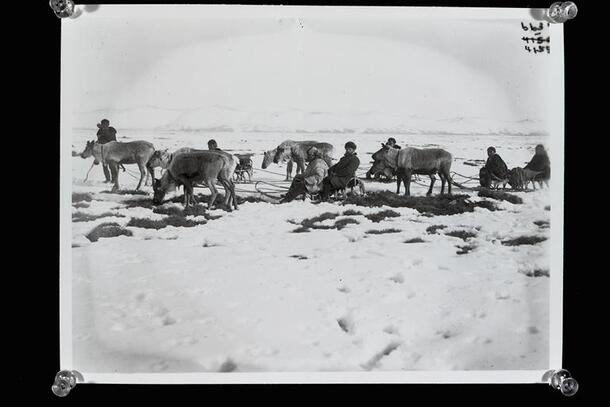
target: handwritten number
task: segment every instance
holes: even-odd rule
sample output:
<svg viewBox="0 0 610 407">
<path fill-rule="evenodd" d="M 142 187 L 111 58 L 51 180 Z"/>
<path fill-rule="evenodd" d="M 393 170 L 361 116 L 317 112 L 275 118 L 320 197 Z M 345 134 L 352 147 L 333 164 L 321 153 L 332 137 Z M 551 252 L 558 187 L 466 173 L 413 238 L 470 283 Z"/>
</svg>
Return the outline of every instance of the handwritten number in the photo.
<svg viewBox="0 0 610 407">
<path fill-rule="evenodd" d="M 550 36 L 543 36 L 541 31 L 543 31 L 546 25 L 542 22 L 536 25 L 530 22 L 528 23 L 521 22 L 521 27 L 524 32 L 531 32 L 530 36 L 525 35 L 521 38 L 526 44 L 524 47 L 527 52 L 536 54 L 545 52 L 550 54 L 550 46 L 544 46 L 541 44 L 550 44 Z M 538 47 L 530 47 L 529 44 L 536 45 Z M 551 26 L 547 21 L 546 26 L 547 27 Z"/>
</svg>

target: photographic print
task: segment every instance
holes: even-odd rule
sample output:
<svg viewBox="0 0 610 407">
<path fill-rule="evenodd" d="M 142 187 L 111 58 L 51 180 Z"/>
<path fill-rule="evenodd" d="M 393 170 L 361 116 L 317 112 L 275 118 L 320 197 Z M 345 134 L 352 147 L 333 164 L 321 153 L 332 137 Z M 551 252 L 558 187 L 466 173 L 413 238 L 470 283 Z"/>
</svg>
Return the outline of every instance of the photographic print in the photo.
<svg viewBox="0 0 610 407">
<path fill-rule="evenodd" d="M 349 373 L 464 373 L 504 371 L 543 372 L 559 360 L 550 337 L 561 313 L 550 301 L 561 285 L 563 149 L 562 96 L 556 89 L 562 54 L 561 29 L 533 17 L 527 10 L 242 6 L 101 6 L 62 25 L 62 365 L 90 374 L 141 374 L 213 373 L 214 380 L 231 381 L 236 374 Z"/>
</svg>

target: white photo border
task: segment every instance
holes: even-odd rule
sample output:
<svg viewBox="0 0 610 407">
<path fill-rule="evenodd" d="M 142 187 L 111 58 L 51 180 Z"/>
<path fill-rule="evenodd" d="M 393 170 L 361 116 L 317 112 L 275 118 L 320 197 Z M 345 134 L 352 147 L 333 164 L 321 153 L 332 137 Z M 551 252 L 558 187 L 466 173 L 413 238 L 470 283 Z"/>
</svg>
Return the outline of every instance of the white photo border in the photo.
<svg viewBox="0 0 610 407">
<path fill-rule="evenodd" d="M 104 373 L 80 371 L 86 383 L 141 384 L 189 384 L 318 383 L 414 383 L 544 383 L 545 372 L 562 368 L 563 308 L 563 256 L 564 186 L 564 43 L 562 24 L 550 24 L 550 33 L 553 43 L 550 79 L 554 85 L 554 95 L 549 95 L 549 117 L 557 118 L 550 126 L 550 157 L 557 169 L 551 179 L 551 245 L 549 357 L 548 370 L 432 371 L 360 372 L 195 373 Z M 72 350 L 72 279 L 71 214 L 72 168 L 71 164 L 72 114 L 74 103 L 66 89 L 70 84 L 73 68 L 71 62 L 75 56 L 72 52 L 73 27 L 77 24 L 85 24 L 92 19 L 132 16 L 139 18 L 192 18 L 201 20 L 219 18 L 250 18 L 307 17 L 326 18 L 381 17 L 393 19 L 425 18 L 442 19 L 498 19 L 533 20 L 535 15 L 545 15 L 542 9 L 511 8 L 425 7 L 295 6 L 186 5 L 103 5 L 91 12 L 82 11 L 82 6 L 77 6 L 78 18 L 61 20 L 60 153 L 60 370 L 79 370 L 74 364 Z"/>
</svg>

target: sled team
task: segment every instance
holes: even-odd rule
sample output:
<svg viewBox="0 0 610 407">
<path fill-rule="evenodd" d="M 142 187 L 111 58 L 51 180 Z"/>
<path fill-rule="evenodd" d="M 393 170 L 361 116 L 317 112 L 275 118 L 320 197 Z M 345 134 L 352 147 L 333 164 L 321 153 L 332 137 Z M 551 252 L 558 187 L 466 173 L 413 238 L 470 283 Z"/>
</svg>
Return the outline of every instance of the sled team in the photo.
<svg viewBox="0 0 610 407">
<path fill-rule="evenodd" d="M 529 182 L 531 182 L 534 189 L 537 181 L 542 187 L 542 183 L 548 186 L 548 181 L 550 178 L 550 161 L 546 151 L 543 145 L 537 145 L 535 148 L 535 154 L 528 164 L 524 168 L 516 167 L 510 170 L 506 164 L 499 155 L 494 147 L 489 147 L 487 150 L 488 157 L 485 166 L 479 171 L 479 178 L 481 186 L 486 187 L 494 187 L 498 188 L 501 185 L 504 189 L 507 183 L 514 189 L 526 189 Z"/>
<path fill-rule="evenodd" d="M 117 132 L 106 118 L 97 125 L 97 141 L 90 141 L 81 155 L 81 158 L 94 157 L 93 165 L 101 163 L 106 181 L 114 183 L 113 190 L 119 189 L 118 173 L 123 164 L 137 164 L 140 171 L 139 189 L 147 176 L 153 177 L 154 203 L 160 203 L 168 190 L 183 185 L 185 192 L 185 207 L 194 202 L 193 184 L 204 183 L 212 192 L 211 199 L 216 197 L 215 181 L 219 181 L 226 190 L 225 205 L 237 207 L 233 177 L 236 169 L 251 167 L 250 155 L 234 155 L 222 151 L 215 140 L 208 140 L 208 150 L 182 148 L 172 153 L 165 150 L 155 150 L 152 144 L 146 141 L 118 142 L 116 138 Z M 297 173 L 280 203 L 290 202 L 300 196 L 315 195 L 323 202 L 335 193 L 359 187 L 363 193 L 363 184 L 355 174 L 361 163 L 356 152 L 357 146 L 352 140 L 344 144 L 345 154 L 333 165 L 333 148 L 332 144 L 313 141 L 295 141 L 287 140 L 274 149 L 265 152 L 262 166 L 263 170 L 271 163 L 288 162 L 286 179 L 291 180 L 292 164 L 297 163 Z M 397 177 L 397 194 L 402 181 L 405 187 L 405 195 L 410 195 L 411 175 L 428 175 L 431 181 L 427 194 L 431 195 L 437 174 L 441 180 L 441 195 L 446 184 L 450 194 L 452 181 L 450 174 L 452 155 L 446 151 L 436 148 L 419 149 L 408 147 L 401 149 L 394 138 L 390 138 L 372 157 L 374 162 L 366 177 Z M 548 185 L 550 177 L 550 160 L 543 145 L 536 145 L 534 156 L 526 166 L 509 169 L 494 147 L 487 148 L 488 159 L 478 174 L 481 186 L 489 188 L 505 188 L 508 183 L 513 189 L 526 189 L 530 181 L 535 189 L 535 182 Z M 166 170 L 160 179 L 154 179 L 154 170 L 157 166 Z"/>
</svg>

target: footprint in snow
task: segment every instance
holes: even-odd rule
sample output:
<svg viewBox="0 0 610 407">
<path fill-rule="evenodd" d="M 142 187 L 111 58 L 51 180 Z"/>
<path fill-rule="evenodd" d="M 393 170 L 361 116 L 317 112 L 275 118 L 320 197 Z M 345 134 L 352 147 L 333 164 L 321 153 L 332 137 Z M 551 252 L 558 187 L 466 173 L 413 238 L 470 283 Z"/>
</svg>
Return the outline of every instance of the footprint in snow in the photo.
<svg viewBox="0 0 610 407">
<path fill-rule="evenodd" d="M 506 291 L 497 291 L 495 294 L 496 301 L 497 300 L 506 300 L 511 298 L 510 293 Z"/>
<path fill-rule="evenodd" d="M 351 290 L 350 291 L 349 287 L 342 285 L 337 288 L 338 290 L 339 291 L 343 293 L 349 293 Z"/>
<path fill-rule="evenodd" d="M 488 344 L 492 343 L 492 339 L 487 337 L 481 336 L 476 336 L 472 341 L 473 343 L 478 344 Z"/>
<path fill-rule="evenodd" d="M 160 325 L 165 326 L 173 325 L 178 321 L 170 315 L 168 310 L 162 306 L 158 306 L 153 310 L 153 314 L 155 315 L 157 320 Z"/>
<path fill-rule="evenodd" d="M 350 334 L 354 334 L 354 328 L 355 328 L 353 320 L 349 316 L 345 316 L 338 319 L 337 318 L 337 322 L 339 326 L 345 333 Z"/>
<path fill-rule="evenodd" d="M 161 324 L 164 326 L 168 326 L 176 324 L 177 320 L 174 318 L 168 315 L 165 315 L 161 320 Z"/>
<path fill-rule="evenodd" d="M 400 284 L 404 283 L 404 276 L 400 273 L 398 273 L 391 277 L 390 276 L 390 280 L 396 283 Z"/>
<path fill-rule="evenodd" d="M 436 333 L 436 335 L 440 335 L 443 339 L 448 339 L 453 337 L 456 336 L 456 333 L 455 333 L 450 330 L 438 330 Z"/>
<path fill-rule="evenodd" d="M 402 345 L 400 342 L 395 342 L 387 345 L 384 349 L 377 353 L 365 363 L 360 365 L 363 369 L 368 371 L 372 370 L 377 367 L 379 363 L 383 358 L 388 356 Z"/>
<path fill-rule="evenodd" d="M 398 330 L 395 326 L 391 325 L 387 325 L 389 326 L 384 327 L 383 332 L 384 332 L 391 335 L 399 335 L 399 331 Z"/>
</svg>

